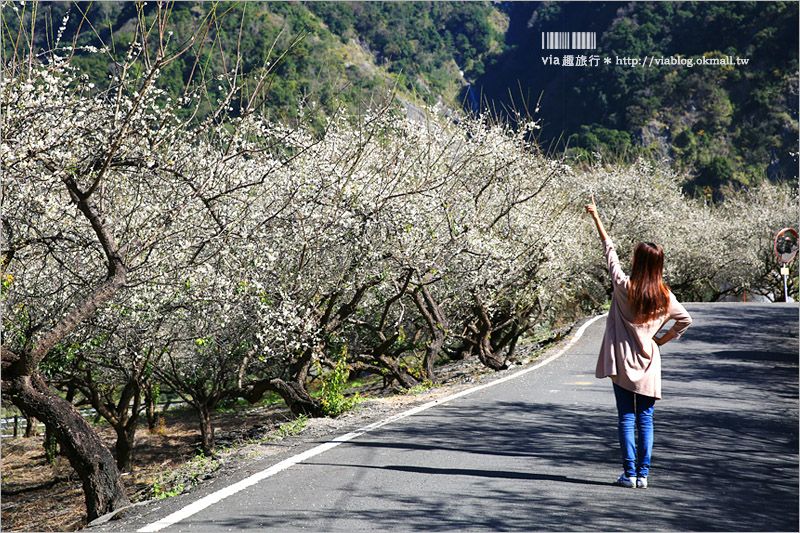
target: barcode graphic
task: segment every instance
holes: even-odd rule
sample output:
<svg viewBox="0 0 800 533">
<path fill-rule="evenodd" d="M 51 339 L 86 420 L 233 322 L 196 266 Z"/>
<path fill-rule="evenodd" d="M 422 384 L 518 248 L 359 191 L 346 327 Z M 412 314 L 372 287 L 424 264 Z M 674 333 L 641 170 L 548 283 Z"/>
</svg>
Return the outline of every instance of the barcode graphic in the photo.
<svg viewBox="0 0 800 533">
<path fill-rule="evenodd" d="M 542 49 L 596 49 L 596 32 L 541 32 Z"/>
</svg>

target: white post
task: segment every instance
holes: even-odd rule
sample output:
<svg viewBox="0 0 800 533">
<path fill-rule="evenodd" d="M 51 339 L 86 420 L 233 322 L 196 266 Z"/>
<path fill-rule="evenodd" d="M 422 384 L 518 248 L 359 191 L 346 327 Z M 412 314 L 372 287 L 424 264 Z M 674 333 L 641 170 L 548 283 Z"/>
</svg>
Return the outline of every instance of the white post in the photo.
<svg viewBox="0 0 800 533">
<path fill-rule="evenodd" d="M 783 266 L 781 269 L 781 274 L 783 275 L 784 291 L 784 302 L 788 302 L 788 290 L 787 279 L 789 271 L 789 270 L 786 263 L 785 262 Z"/>
</svg>

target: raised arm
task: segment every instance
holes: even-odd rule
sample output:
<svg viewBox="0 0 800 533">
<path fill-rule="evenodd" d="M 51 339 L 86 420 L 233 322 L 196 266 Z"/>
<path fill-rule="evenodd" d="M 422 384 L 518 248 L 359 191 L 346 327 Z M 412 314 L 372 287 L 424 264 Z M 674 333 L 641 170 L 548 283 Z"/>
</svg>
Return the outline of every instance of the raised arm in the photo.
<svg viewBox="0 0 800 533">
<path fill-rule="evenodd" d="M 593 195 L 591 203 L 585 205 L 586 212 L 591 215 L 596 226 L 600 238 L 603 244 L 608 270 L 613 283 L 617 287 L 625 288 L 628 278 L 620 265 L 618 256 L 613 242 L 608 235 L 598 214 Z"/>
<path fill-rule="evenodd" d="M 591 203 L 585 205 L 586 212 L 591 215 L 595 224 L 599 235 L 602 242 L 608 241 L 608 235 L 601 220 L 600 220 L 595 203 L 593 194 L 591 198 Z"/>
</svg>

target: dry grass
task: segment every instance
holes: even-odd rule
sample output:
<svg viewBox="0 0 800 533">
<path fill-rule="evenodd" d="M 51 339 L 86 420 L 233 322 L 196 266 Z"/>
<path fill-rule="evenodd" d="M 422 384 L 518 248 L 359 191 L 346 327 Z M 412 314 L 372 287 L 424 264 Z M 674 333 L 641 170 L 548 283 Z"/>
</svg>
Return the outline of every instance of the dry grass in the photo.
<svg viewBox="0 0 800 533">
<path fill-rule="evenodd" d="M 2 439 L 2 531 L 73 531 L 86 526 L 84 497 L 80 481 L 65 457 L 58 457 L 55 466 L 47 462 L 43 447 L 43 434 L 35 437 Z M 161 428 L 152 433 L 145 428 L 137 431 L 133 461 L 133 472 L 124 474 L 122 478 L 132 500 L 137 501 L 151 496 L 153 484 L 163 472 L 174 470 L 196 456 L 199 440 L 199 431 L 193 413 L 187 409 L 168 413 Z M 216 436 L 235 438 L 243 429 L 259 425 L 271 430 L 288 416 L 285 409 L 275 407 L 270 409 L 259 409 L 241 413 L 219 414 L 215 417 Z M 104 442 L 113 449 L 115 438 L 113 430 L 106 426 L 97 429 Z"/>
</svg>

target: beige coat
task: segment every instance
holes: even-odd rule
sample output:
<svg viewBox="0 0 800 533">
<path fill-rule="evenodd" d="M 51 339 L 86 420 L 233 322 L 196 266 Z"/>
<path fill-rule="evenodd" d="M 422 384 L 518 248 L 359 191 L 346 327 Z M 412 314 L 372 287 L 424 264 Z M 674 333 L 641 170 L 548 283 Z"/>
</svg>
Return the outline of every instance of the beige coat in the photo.
<svg viewBox="0 0 800 533">
<path fill-rule="evenodd" d="M 652 338 L 668 320 L 675 319 L 675 324 L 671 327 L 677 337 L 681 336 L 692 323 L 692 319 L 684 307 L 677 300 L 674 294 L 670 291 L 668 308 L 664 314 L 652 320 L 639 324 L 632 322 L 633 316 L 627 302 L 627 291 L 629 277 L 622 269 L 613 243 L 609 237 L 604 243 L 605 254 L 613 285 L 613 293 L 611 305 L 606 322 L 605 331 L 596 367 L 596 378 L 611 377 L 612 381 L 621 387 L 639 394 L 661 399 L 661 360 L 659 347 Z"/>
</svg>

